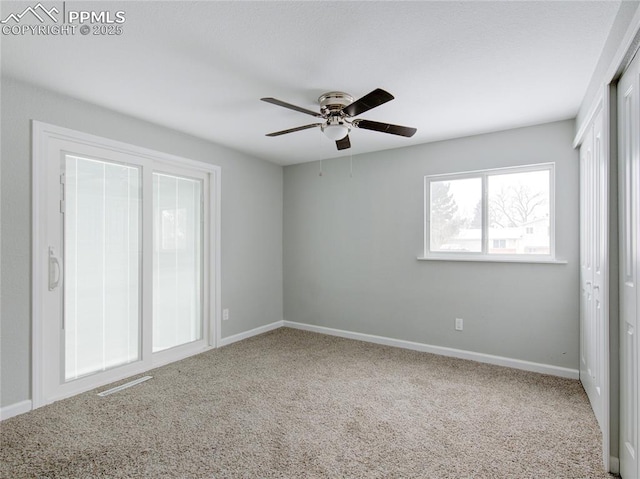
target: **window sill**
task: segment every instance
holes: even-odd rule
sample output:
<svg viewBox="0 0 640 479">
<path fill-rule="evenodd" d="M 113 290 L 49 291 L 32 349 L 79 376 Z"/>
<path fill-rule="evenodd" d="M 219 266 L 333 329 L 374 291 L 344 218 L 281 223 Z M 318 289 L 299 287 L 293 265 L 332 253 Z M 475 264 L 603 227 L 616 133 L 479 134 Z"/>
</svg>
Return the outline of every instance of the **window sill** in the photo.
<svg viewBox="0 0 640 479">
<path fill-rule="evenodd" d="M 568 264 L 568 261 L 564 260 L 544 258 L 537 258 L 533 257 L 523 258 L 483 256 L 463 256 L 441 255 L 436 256 L 425 256 L 417 257 L 417 260 L 422 261 L 444 261 L 467 262 L 479 262 L 502 263 L 518 263 L 541 264 Z"/>
</svg>

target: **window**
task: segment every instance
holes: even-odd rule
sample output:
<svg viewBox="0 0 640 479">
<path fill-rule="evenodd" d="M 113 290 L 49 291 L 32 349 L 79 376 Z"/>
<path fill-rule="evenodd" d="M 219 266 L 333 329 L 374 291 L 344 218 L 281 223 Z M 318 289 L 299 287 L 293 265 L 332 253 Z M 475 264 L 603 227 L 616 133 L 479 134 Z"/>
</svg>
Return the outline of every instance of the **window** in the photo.
<svg viewBox="0 0 640 479">
<path fill-rule="evenodd" d="M 527 256 L 533 259 L 547 260 L 554 259 L 554 164 L 548 163 L 538 165 L 425 177 L 425 258 L 442 259 L 481 259 L 489 257 L 515 259 Z"/>
<path fill-rule="evenodd" d="M 493 242 L 493 248 L 496 249 L 502 249 L 506 248 L 506 240 L 498 240 L 494 239 Z"/>
<path fill-rule="evenodd" d="M 482 184 L 481 178 L 465 178 L 431 182 L 429 194 L 431 227 L 429 236 L 431 251 L 439 251 L 443 252 L 452 251 L 481 252 L 481 222 Z M 464 225 L 470 226 L 463 230 Z"/>
</svg>

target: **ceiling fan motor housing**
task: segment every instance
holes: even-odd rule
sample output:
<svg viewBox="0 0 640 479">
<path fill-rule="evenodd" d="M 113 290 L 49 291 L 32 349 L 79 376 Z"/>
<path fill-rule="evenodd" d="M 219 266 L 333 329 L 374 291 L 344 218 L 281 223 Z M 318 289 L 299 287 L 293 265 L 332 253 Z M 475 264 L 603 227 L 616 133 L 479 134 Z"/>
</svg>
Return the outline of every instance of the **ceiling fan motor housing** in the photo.
<svg viewBox="0 0 640 479">
<path fill-rule="evenodd" d="M 318 98 L 318 101 L 320 105 L 322 114 L 325 118 L 330 116 L 337 115 L 344 116 L 343 108 L 353 103 L 354 99 L 352 96 L 346 93 L 334 91 L 332 92 L 325 93 Z"/>
</svg>

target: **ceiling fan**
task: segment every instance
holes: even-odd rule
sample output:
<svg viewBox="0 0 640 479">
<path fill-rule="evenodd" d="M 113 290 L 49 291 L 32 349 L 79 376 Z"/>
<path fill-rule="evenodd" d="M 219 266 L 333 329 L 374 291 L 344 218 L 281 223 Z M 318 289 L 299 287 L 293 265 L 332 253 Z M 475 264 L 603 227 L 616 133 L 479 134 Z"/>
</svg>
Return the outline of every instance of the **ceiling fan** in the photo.
<svg viewBox="0 0 640 479">
<path fill-rule="evenodd" d="M 325 93 L 317 99 L 320 106 L 320 113 L 316 112 L 269 97 L 260 100 L 322 119 L 324 121 L 266 134 L 266 136 L 273 137 L 298 131 L 319 127 L 328 138 L 336 142 L 337 149 L 341 150 L 350 148 L 349 132 L 354 128 L 364 129 L 407 137 L 411 137 L 417 132 L 415 128 L 395 125 L 362 119 L 353 118 L 363 113 L 394 99 L 391 94 L 381 89 L 377 89 L 357 100 L 347 93 L 337 91 Z"/>
</svg>

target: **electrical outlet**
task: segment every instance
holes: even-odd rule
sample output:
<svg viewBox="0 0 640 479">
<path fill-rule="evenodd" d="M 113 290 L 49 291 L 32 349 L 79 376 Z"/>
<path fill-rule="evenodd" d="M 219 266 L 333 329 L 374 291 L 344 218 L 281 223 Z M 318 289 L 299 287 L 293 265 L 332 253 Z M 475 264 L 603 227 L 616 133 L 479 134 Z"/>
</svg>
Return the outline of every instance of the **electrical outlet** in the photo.
<svg viewBox="0 0 640 479">
<path fill-rule="evenodd" d="M 224 321 L 229 320 L 229 309 L 223 309 L 223 318 L 222 318 Z"/>
<path fill-rule="evenodd" d="M 461 318 L 455 318 L 455 330 L 460 331 L 464 330 L 463 329 L 463 319 Z"/>
</svg>

